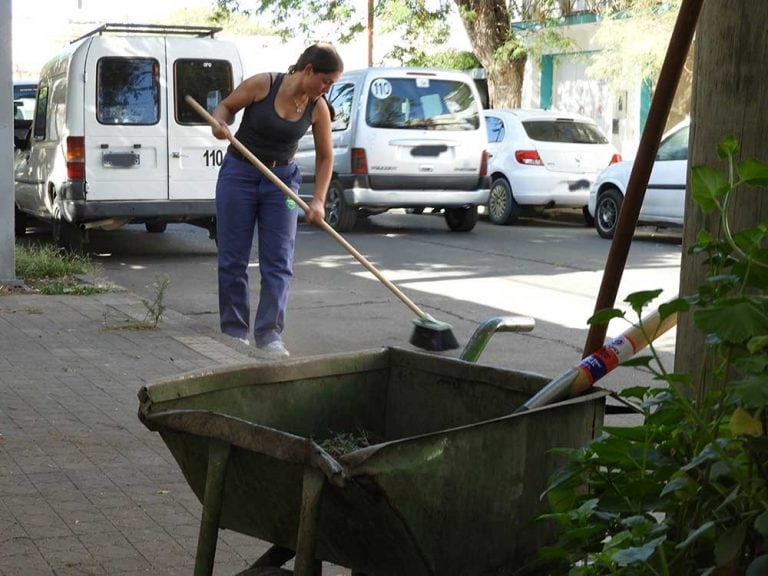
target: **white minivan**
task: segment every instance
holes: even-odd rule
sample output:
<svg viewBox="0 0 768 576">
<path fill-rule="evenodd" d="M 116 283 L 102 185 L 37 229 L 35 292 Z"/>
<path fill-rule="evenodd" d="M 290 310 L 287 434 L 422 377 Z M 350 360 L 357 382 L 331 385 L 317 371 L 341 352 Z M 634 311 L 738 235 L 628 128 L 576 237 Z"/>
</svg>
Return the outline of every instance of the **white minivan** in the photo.
<svg viewBox="0 0 768 576">
<path fill-rule="evenodd" d="M 219 27 L 106 24 L 74 41 L 68 49 L 53 58 L 40 70 L 33 123 L 28 138 L 20 144 L 14 167 L 16 232 L 26 231 L 26 218 L 30 216 L 51 222 L 54 238 L 62 247 L 79 248 L 90 228 L 113 229 L 128 223 L 143 223 L 149 232 L 163 232 L 168 222 L 186 222 L 215 230 L 215 183 L 227 144 L 211 138 L 209 125 L 183 100 L 188 93 L 210 111 L 242 81 L 243 71 L 239 53 L 234 44 L 213 38 Z"/>
<path fill-rule="evenodd" d="M 352 230 L 358 216 L 376 214 L 392 208 L 405 208 L 419 211 L 426 207 L 442 209 L 449 229 L 468 232 L 476 225 L 479 205 L 487 203 L 489 191 L 487 137 L 481 102 L 475 83 L 469 75 L 461 71 L 423 68 L 369 68 L 344 73 L 331 89 L 328 98 L 336 113 L 333 128 L 334 169 L 326 200 L 326 220 L 338 231 Z M 300 195 L 308 200 L 312 195 L 314 176 L 314 142 L 310 131 L 300 142 L 296 157 L 304 178 Z"/>
</svg>

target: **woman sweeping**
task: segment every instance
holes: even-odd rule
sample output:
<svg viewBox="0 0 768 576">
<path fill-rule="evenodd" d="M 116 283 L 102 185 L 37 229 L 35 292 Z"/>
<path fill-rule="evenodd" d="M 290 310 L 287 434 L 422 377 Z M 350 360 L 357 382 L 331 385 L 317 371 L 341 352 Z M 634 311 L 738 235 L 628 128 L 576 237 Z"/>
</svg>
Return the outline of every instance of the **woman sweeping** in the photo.
<svg viewBox="0 0 768 576">
<path fill-rule="evenodd" d="M 288 357 L 289 353 L 282 340 L 290 284 L 293 274 L 293 263 L 298 214 L 297 206 L 252 164 L 230 145 L 220 168 L 216 190 L 219 308 L 222 333 L 247 343 L 250 331 L 250 312 L 248 267 L 255 228 L 257 233 L 258 258 L 261 281 L 260 295 L 252 330 L 255 345 L 271 357 Z M 261 73 L 246 79 L 213 110 L 212 115 L 220 124 L 211 130 L 217 139 L 227 139 L 230 125 L 238 111 L 244 109 L 243 117 L 235 137 L 293 191 L 298 193 L 301 175 L 293 159 L 299 140 L 311 125 L 315 144 L 315 178 L 313 195 L 304 219 L 317 224 L 325 218 L 324 201 L 332 173 L 333 159 L 331 132 L 332 110 L 324 96 L 343 71 L 343 62 L 332 45 L 323 43 L 309 46 L 287 73 Z"/>
</svg>

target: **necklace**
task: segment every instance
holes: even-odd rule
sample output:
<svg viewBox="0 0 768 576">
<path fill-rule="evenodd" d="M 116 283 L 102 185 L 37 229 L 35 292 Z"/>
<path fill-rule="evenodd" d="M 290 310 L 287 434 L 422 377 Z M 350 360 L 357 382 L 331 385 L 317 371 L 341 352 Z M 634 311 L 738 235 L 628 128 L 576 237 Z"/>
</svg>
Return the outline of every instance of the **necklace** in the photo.
<svg viewBox="0 0 768 576">
<path fill-rule="evenodd" d="M 302 113 L 304 109 L 304 107 L 300 105 L 295 97 L 294 96 L 293 101 L 295 105 L 295 109 L 297 113 Z"/>
</svg>

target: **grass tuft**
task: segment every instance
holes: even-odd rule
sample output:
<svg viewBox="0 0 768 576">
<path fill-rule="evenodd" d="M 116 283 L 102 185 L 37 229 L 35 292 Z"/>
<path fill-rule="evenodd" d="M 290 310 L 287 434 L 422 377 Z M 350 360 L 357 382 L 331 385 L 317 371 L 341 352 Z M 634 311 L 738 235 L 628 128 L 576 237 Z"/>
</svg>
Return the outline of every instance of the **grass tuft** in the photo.
<svg viewBox="0 0 768 576">
<path fill-rule="evenodd" d="M 109 286 L 87 284 L 78 279 L 78 275 L 95 275 L 100 268 L 90 261 L 86 255 L 68 252 L 50 245 L 27 245 L 17 244 L 15 248 L 15 264 L 16 276 L 24 281 L 30 287 L 41 294 L 52 295 L 70 294 L 83 295 L 101 293 L 109 291 Z"/>
</svg>

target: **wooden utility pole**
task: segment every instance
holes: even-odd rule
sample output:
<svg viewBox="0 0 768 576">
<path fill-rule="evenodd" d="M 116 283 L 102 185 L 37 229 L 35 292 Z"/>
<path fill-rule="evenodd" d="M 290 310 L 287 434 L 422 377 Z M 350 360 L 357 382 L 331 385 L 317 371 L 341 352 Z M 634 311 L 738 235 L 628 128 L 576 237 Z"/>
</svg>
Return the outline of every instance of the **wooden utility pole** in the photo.
<svg viewBox="0 0 768 576">
<path fill-rule="evenodd" d="M 368 48 L 368 67 L 373 67 L 373 41 L 374 19 L 374 0 L 368 0 L 367 19 Z"/>
<path fill-rule="evenodd" d="M 689 166 L 704 165 L 722 169 L 724 165 L 717 155 L 717 146 L 725 136 L 732 135 L 739 141 L 738 161 L 753 158 L 768 162 L 768 141 L 765 136 L 766 114 L 768 107 L 768 78 L 764 72 L 765 63 L 768 58 L 768 45 L 764 23 L 768 15 L 768 2 L 733 2 L 729 0 L 705 0 L 698 27 L 693 76 Z M 680 295 L 691 295 L 705 280 L 707 269 L 704 263 L 705 254 L 689 254 L 688 249 L 695 241 L 700 230 L 705 229 L 717 237 L 721 223 L 715 213 L 703 214 L 691 199 L 690 185 L 687 191 L 682 255 Z M 690 314 L 683 314 L 678 321 L 675 357 L 675 371 L 688 373 L 696 377 L 707 372 L 704 335 L 694 327 Z M 730 229 L 735 231 L 768 221 L 768 198 L 765 188 L 738 188 L 730 205 Z"/>
</svg>

